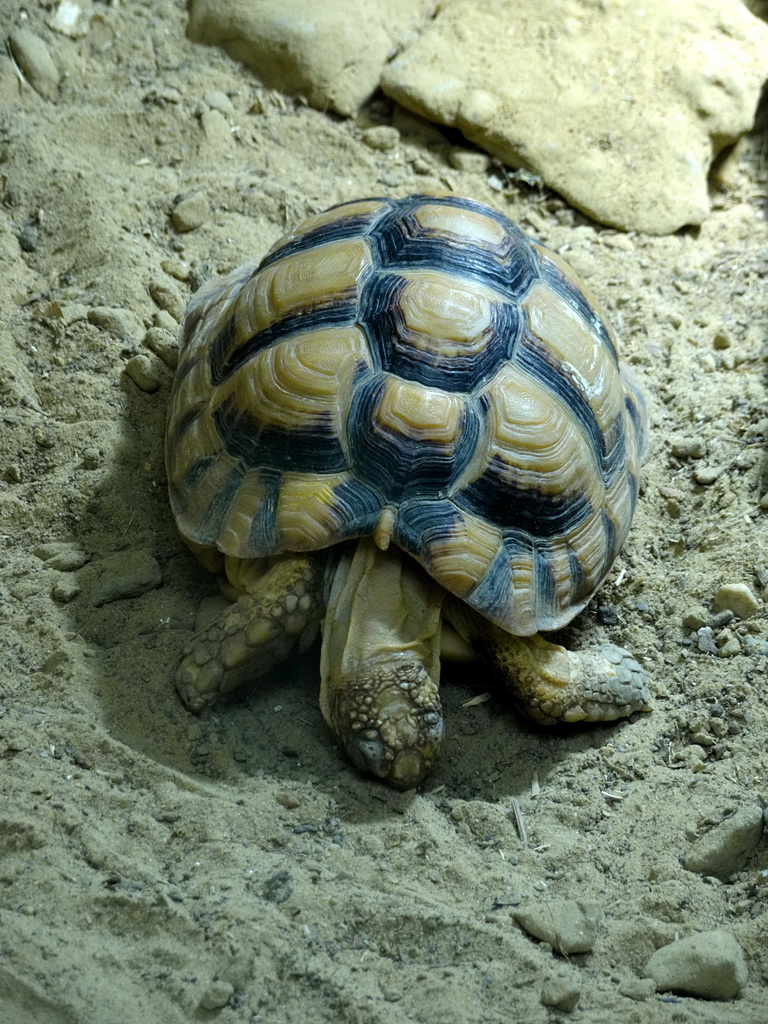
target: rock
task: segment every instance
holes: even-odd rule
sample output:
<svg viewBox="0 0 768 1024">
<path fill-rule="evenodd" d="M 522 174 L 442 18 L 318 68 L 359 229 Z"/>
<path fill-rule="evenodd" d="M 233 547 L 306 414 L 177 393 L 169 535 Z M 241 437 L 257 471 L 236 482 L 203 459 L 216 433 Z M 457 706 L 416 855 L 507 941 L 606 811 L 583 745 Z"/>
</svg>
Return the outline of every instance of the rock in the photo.
<svg viewBox="0 0 768 1024">
<path fill-rule="evenodd" d="M 29 83 L 39 95 L 48 100 L 53 100 L 57 98 L 60 75 L 44 41 L 29 30 L 20 28 L 13 31 L 8 40 L 13 57 Z"/>
<path fill-rule="evenodd" d="M 190 7 L 189 36 L 194 41 L 223 46 L 231 57 L 248 65 L 266 86 L 305 96 L 310 104 L 320 109 L 331 108 L 343 115 L 352 116 L 377 87 L 382 68 L 391 53 L 405 45 L 415 27 L 432 14 L 432 0 L 337 0 L 332 5 L 320 0 L 192 0 Z"/>
<path fill-rule="evenodd" d="M 741 643 L 737 637 L 729 637 L 718 650 L 718 657 L 723 658 L 727 658 L 735 656 L 741 653 Z"/>
<path fill-rule="evenodd" d="M 471 173 L 484 173 L 488 170 L 491 160 L 485 152 L 475 150 L 471 150 L 461 146 L 454 146 L 449 150 L 448 157 L 448 161 L 451 167 L 463 171 Z"/>
<path fill-rule="evenodd" d="M 161 310 L 167 311 L 178 324 L 184 315 L 185 305 L 183 298 L 174 284 L 160 280 L 154 278 L 149 285 L 150 295 Z"/>
<path fill-rule="evenodd" d="M 234 993 L 234 987 L 228 982 L 220 980 L 212 981 L 201 997 L 199 1005 L 202 1010 L 213 1010 L 220 1009 L 227 1005 Z"/>
<path fill-rule="evenodd" d="M 89 32 L 91 18 L 93 13 L 89 0 L 81 0 L 81 2 L 74 2 L 74 0 L 60 0 L 57 8 L 53 15 L 47 19 L 48 26 L 55 31 L 72 39 L 81 38 Z"/>
<path fill-rule="evenodd" d="M 720 465 L 710 466 L 697 467 L 694 471 L 693 475 L 695 482 L 702 486 L 710 486 L 716 482 L 725 472 L 727 467 Z"/>
<path fill-rule="evenodd" d="M 683 862 L 684 867 L 689 871 L 725 879 L 741 869 L 746 863 L 759 844 L 763 827 L 763 810 L 758 804 L 741 807 L 737 812 L 720 823 L 693 843 Z"/>
<path fill-rule="evenodd" d="M 760 602 L 754 595 L 748 586 L 743 583 L 728 583 L 719 587 L 714 596 L 714 605 L 716 609 L 728 609 L 740 618 L 748 618 L 760 610 Z"/>
<path fill-rule="evenodd" d="M 207 198 L 201 192 L 196 192 L 179 200 L 171 214 L 172 223 L 176 231 L 183 233 L 191 231 L 201 226 L 208 218 L 210 214 L 210 209 Z"/>
<path fill-rule="evenodd" d="M 561 969 L 552 972 L 546 976 L 542 985 L 540 996 L 542 1004 L 563 1012 L 569 1012 L 575 1008 L 581 996 L 581 984 L 574 972 Z"/>
<path fill-rule="evenodd" d="M 618 990 L 621 995 L 636 1001 L 646 1001 L 652 998 L 656 990 L 655 984 L 652 978 L 638 978 L 632 977 L 621 982 L 618 987 Z"/>
<path fill-rule="evenodd" d="M 34 550 L 35 555 L 45 562 L 46 566 L 60 571 L 67 572 L 75 571 L 87 563 L 89 556 L 78 542 L 59 541 L 40 544 Z"/>
<path fill-rule="evenodd" d="M 701 606 L 692 606 L 685 611 L 683 615 L 683 624 L 686 629 L 690 631 L 696 631 L 706 626 L 708 621 L 708 617 L 706 609 Z"/>
<path fill-rule="evenodd" d="M 132 340 L 137 339 L 143 329 L 143 325 L 138 317 L 130 310 L 115 307 L 97 306 L 88 310 L 87 318 L 89 323 L 109 332 L 119 338 L 125 340 Z"/>
<path fill-rule="evenodd" d="M 528 909 L 515 910 L 512 915 L 519 925 L 530 934 L 539 939 L 547 942 L 560 953 L 565 954 L 589 952 L 592 948 L 603 923 L 603 911 L 597 903 L 590 901 L 562 900 L 555 900 L 538 904 Z"/>
<path fill-rule="evenodd" d="M 156 358 L 151 358 L 144 354 L 138 354 L 129 359 L 125 366 L 126 373 L 143 392 L 152 393 L 160 387 L 165 373 L 162 362 Z"/>
<path fill-rule="evenodd" d="M 684 435 L 673 435 L 670 439 L 670 448 L 673 455 L 679 458 L 702 458 L 706 453 L 706 446 L 703 438 L 694 436 Z"/>
<path fill-rule="evenodd" d="M 400 141 L 400 135 L 396 128 L 386 125 L 379 125 L 366 129 L 363 133 L 362 137 L 365 144 L 371 149 L 383 151 L 390 151 L 396 148 Z"/>
<path fill-rule="evenodd" d="M 674 991 L 710 999 L 725 1000 L 736 998 L 748 982 L 747 966 L 741 948 L 731 934 L 722 930 L 715 930 L 690 936 L 656 950 L 646 965 L 645 974 L 654 980 L 658 992 Z"/>
<path fill-rule="evenodd" d="M 160 358 L 167 368 L 174 372 L 177 367 L 178 363 L 178 341 L 175 335 L 162 328 L 151 326 L 144 336 L 144 345 Z"/>
<path fill-rule="evenodd" d="M 717 654 L 718 650 L 713 634 L 712 627 L 706 626 L 697 630 L 697 648 L 701 653 Z"/>
<path fill-rule="evenodd" d="M 136 597 L 162 584 L 162 574 L 158 562 L 149 551 L 130 549 L 106 557 L 88 567 L 88 581 L 92 604 L 96 607 L 118 600 Z"/>
<path fill-rule="evenodd" d="M 211 109 L 217 110 L 225 116 L 230 116 L 235 113 L 234 106 L 231 100 L 227 94 L 219 90 L 211 89 L 204 92 L 202 102 Z"/>
<path fill-rule="evenodd" d="M 535 173 L 583 212 L 608 225 L 660 234 L 703 221 L 709 211 L 707 177 L 714 155 L 751 128 L 760 91 L 768 69 L 768 27 L 736 0 L 651 0 L 642 4 L 602 4 L 580 0 L 444 0 L 422 33 L 385 68 L 380 84 L 386 93 L 411 110 L 462 131 L 465 136 L 507 163 Z"/>
</svg>

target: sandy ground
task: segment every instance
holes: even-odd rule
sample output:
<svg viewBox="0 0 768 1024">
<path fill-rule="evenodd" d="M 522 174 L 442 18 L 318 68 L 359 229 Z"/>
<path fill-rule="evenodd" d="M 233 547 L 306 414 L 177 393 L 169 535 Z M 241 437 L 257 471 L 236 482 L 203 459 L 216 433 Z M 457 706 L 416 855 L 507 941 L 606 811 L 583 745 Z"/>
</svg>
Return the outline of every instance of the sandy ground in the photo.
<svg viewBox="0 0 768 1024">
<path fill-rule="evenodd" d="M 0 1019 L 9 1024 L 137 1024 L 141 1021 L 314 1022 L 451 1024 L 548 1021 L 761 1024 L 768 1019 L 768 848 L 765 840 L 725 882 L 682 867 L 691 843 L 733 812 L 768 799 L 766 740 L 766 472 L 766 177 L 762 133 L 751 137 L 720 175 L 712 215 L 701 229 L 663 238 L 631 237 L 588 223 L 557 197 L 470 159 L 467 171 L 448 160 L 455 139 L 377 99 L 356 122 L 338 120 L 261 89 L 224 55 L 186 42 L 181 3 L 99 6 L 88 36 L 73 41 L 46 31 L 40 11 L 31 20 L 67 74 L 55 103 L 18 83 L 9 59 L 0 64 L 0 346 L 0 517 L 2 522 L 0 772 Z M 634 651 L 650 674 L 654 711 L 613 726 L 543 731 L 515 718 L 500 698 L 465 707 L 486 686 L 471 668 L 447 671 L 443 690 L 448 734 L 441 758 L 419 793 L 399 794 L 358 775 L 335 746 L 318 712 L 316 651 L 200 721 L 183 710 L 170 680 L 201 600 L 216 588 L 177 538 L 165 494 L 162 441 L 171 372 L 149 346 L 170 360 L 180 310 L 201 279 L 261 253 L 301 216 L 353 196 L 447 188 L 493 203 L 568 258 L 605 303 L 649 399 L 654 425 L 645 491 L 626 550 L 597 600 L 566 633 L 569 644 L 609 639 Z M 731 932 L 745 953 L 750 979 L 741 999 L 724 1004 L 667 994 L 639 981 L 651 952 L 679 936 L 714 929 Z M 562 957 L 520 930 L 513 913 L 563 898 L 595 901 L 605 914 L 591 952 Z M 713 595 L 723 583 L 746 583 L 760 607 L 745 619 L 711 621 Z M 199 193 L 208 200 L 200 228 L 179 234 L 169 217 L 178 198 Z M 582 992 L 578 1006 L 566 1016 L 540 1000 L 554 973 Z M 388 153 L 366 147 L 361 130 L 380 123 L 398 126 L 402 140 Z M 0 22 L 17 23 L 17 7 L 0 2 Z M 516 799 L 526 828 L 522 836 L 511 812 Z"/>
</svg>

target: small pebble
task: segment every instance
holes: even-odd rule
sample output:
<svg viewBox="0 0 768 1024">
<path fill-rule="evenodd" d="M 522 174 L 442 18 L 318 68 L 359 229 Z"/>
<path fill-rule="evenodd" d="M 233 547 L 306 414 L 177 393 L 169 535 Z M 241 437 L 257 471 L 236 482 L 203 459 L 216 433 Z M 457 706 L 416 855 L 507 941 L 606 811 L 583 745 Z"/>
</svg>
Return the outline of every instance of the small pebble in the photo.
<svg viewBox="0 0 768 1024">
<path fill-rule="evenodd" d="M 636 1001 L 646 1001 L 650 999 L 654 996 L 656 989 L 655 983 L 652 978 L 634 978 L 626 979 L 619 984 L 618 990 L 621 995 Z"/>
<path fill-rule="evenodd" d="M 736 998 L 748 982 L 747 965 L 741 948 L 732 935 L 722 929 L 692 935 L 657 949 L 646 965 L 645 974 L 654 980 L 658 992 L 674 991 L 708 999 L 727 1000 Z"/>
<path fill-rule="evenodd" d="M 150 552 L 144 550 L 128 549 L 93 562 L 88 568 L 92 605 L 97 607 L 119 600 L 138 596 L 161 585 L 162 581 L 162 573 L 158 562 Z"/>
<path fill-rule="evenodd" d="M 724 329 L 717 332 L 713 340 L 713 345 L 716 350 L 724 350 L 730 348 L 732 344 L 732 339 L 730 333 Z"/>
<path fill-rule="evenodd" d="M 733 612 L 729 609 L 726 609 L 711 616 L 708 624 L 714 629 L 719 629 L 730 623 L 735 617 Z"/>
<path fill-rule="evenodd" d="M 211 89 L 204 92 L 203 97 L 203 103 L 211 109 L 217 110 L 224 115 L 230 115 L 234 114 L 234 107 L 230 98 L 223 91 Z"/>
<path fill-rule="evenodd" d="M 755 596 L 747 585 L 743 583 L 728 583 L 719 587 L 714 596 L 714 605 L 716 609 L 728 609 L 740 618 L 745 619 L 756 613 L 760 608 L 760 602 Z"/>
<path fill-rule="evenodd" d="M 300 802 L 295 795 L 287 791 L 282 791 L 277 794 L 276 799 L 280 805 L 287 809 L 294 809 L 300 806 Z"/>
<path fill-rule="evenodd" d="M 724 642 L 719 648 L 717 653 L 720 658 L 727 658 L 732 657 L 741 653 L 741 645 L 739 639 L 735 637 L 731 637 Z"/>
<path fill-rule="evenodd" d="M 116 307 L 99 306 L 89 309 L 87 316 L 88 322 L 111 333 L 121 339 L 133 340 L 140 336 L 143 326 L 138 318 L 132 311 Z"/>
<path fill-rule="evenodd" d="M 99 467 L 103 460 L 103 454 L 98 448 L 85 448 L 82 453 L 81 463 L 82 467 L 89 470 L 93 470 Z"/>
<path fill-rule="evenodd" d="M 554 949 L 563 954 L 588 952 L 592 949 L 597 936 L 603 925 L 603 913 L 601 907 L 594 901 L 558 900 L 551 900 L 534 905 L 528 909 L 513 911 L 513 917 L 524 930 L 535 937 L 550 944 Z"/>
<path fill-rule="evenodd" d="M 397 129 L 391 126 L 383 125 L 379 125 L 367 129 L 363 132 L 362 139 L 367 146 L 372 149 L 382 151 L 390 151 L 396 148 L 400 141 L 400 135 Z"/>
<path fill-rule="evenodd" d="M 234 993 L 234 988 L 229 982 L 218 980 L 210 983 L 200 999 L 200 1008 L 204 1010 L 213 1010 L 220 1009 L 227 1005 Z"/>
<path fill-rule="evenodd" d="M 55 601 L 60 604 L 67 604 L 77 596 L 80 592 L 80 587 L 76 580 L 71 577 L 65 577 L 54 585 L 52 592 L 52 596 Z"/>
<path fill-rule="evenodd" d="M 175 285 L 155 278 L 149 285 L 149 290 L 153 299 L 160 309 L 167 311 L 177 323 L 181 321 L 184 313 L 185 303 Z"/>
<path fill-rule="evenodd" d="M 703 836 L 694 842 L 684 859 L 683 865 L 687 870 L 701 874 L 726 879 L 742 869 L 756 849 L 761 839 L 763 827 L 763 811 L 759 805 L 753 804 L 739 809 L 736 813 L 722 821 Z"/>
<path fill-rule="evenodd" d="M 234 141 L 229 119 L 218 110 L 205 107 L 200 114 L 200 122 L 207 141 L 213 149 L 224 152 L 233 147 Z"/>
<path fill-rule="evenodd" d="M 672 454 L 680 458 L 702 458 L 706 453 L 706 446 L 704 441 L 701 437 L 676 435 L 671 438 L 671 448 Z"/>
<path fill-rule="evenodd" d="M 581 984 L 575 972 L 563 969 L 550 972 L 543 982 L 540 995 L 541 1003 L 559 1011 L 567 1013 L 573 1010 L 579 1001 L 581 994 Z"/>
<path fill-rule="evenodd" d="M 171 370 L 175 370 L 178 363 L 178 342 L 175 335 L 160 327 L 150 327 L 144 337 L 144 344 Z"/>
<path fill-rule="evenodd" d="M 695 482 L 702 486 L 710 486 L 716 482 L 722 475 L 725 471 L 725 466 L 719 466 L 709 467 L 705 466 L 695 469 L 693 475 Z"/>
<path fill-rule="evenodd" d="M 693 606 L 685 611 L 683 618 L 683 624 L 686 629 L 690 631 L 696 631 L 707 625 L 708 621 L 708 615 L 706 609 L 700 606 Z"/>
<path fill-rule="evenodd" d="M 125 366 L 125 370 L 128 375 L 141 390 L 148 393 L 152 393 L 158 389 L 162 383 L 161 376 L 158 372 L 158 362 L 144 354 L 138 354 L 129 359 Z"/>
<path fill-rule="evenodd" d="M 451 148 L 448 154 L 448 161 L 451 167 L 455 169 L 472 173 L 485 173 L 488 169 L 490 165 L 490 157 L 486 153 L 479 151 L 471 150 L 461 146 L 456 146 Z"/>
<path fill-rule="evenodd" d="M 697 645 L 699 652 L 711 654 L 717 654 L 718 650 L 711 627 L 706 626 L 697 630 Z"/>
<path fill-rule="evenodd" d="M 189 278 L 190 274 L 190 269 L 188 265 L 181 260 L 169 258 L 161 260 L 160 266 L 169 276 L 185 283 Z M 163 326 L 162 324 L 158 324 L 155 319 L 156 326 Z"/>
<path fill-rule="evenodd" d="M 27 29 L 19 28 L 11 33 L 8 40 L 13 57 L 30 85 L 44 98 L 50 100 L 56 100 L 60 76 L 47 47 L 42 39 Z"/>
<path fill-rule="evenodd" d="M 63 572 L 70 572 L 79 569 L 89 560 L 89 556 L 78 542 L 59 541 L 40 544 L 33 550 L 36 556 L 46 563 L 46 566 Z"/>
<path fill-rule="evenodd" d="M 179 232 L 183 233 L 191 231 L 201 226 L 210 217 L 210 208 L 207 198 L 199 191 L 181 199 L 172 210 L 171 217 L 174 228 Z"/>
</svg>

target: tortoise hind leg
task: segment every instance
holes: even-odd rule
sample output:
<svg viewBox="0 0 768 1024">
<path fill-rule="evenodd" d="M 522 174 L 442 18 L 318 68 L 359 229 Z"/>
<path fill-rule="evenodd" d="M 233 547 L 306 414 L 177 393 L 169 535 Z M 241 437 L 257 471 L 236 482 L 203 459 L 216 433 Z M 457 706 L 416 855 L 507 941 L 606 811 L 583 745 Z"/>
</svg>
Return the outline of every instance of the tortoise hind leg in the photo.
<svg viewBox="0 0 768 1024">
<path fill-rule="evenodd" d="M 247 563 L 241 563 L 234 572 L 227 567 L 231 582 L 238 588 L 245 585 L 249 588 L 192 640 L 185 650 L 175 676 L 176 688 L 189 710 L 197 712 L 220 696 L 235 689 L 246 680 L 259 677 L 284 659 L 294 650 L 303 650 L 313 641 L 322 613 L 322 595 L 325 555 L 291 555 L 280 556 L 264 574 L 257 577 L 247 571 Z"/>
<path fill-rule="evenodd" d="M 509 690 L 520 709 L 537 723 L 550 725 L 557 722 L 610 721 L 627 716 L 638 710 L 649 710 L 646 673 L 629 652 L 610 643 L 584 651 L 572 652 L 537 635 L 522 637 L 512 636 L 463 606 L 451 601 L 445 615 L 462 637 L 470 641 L 477 654 Z"/>
</svg>

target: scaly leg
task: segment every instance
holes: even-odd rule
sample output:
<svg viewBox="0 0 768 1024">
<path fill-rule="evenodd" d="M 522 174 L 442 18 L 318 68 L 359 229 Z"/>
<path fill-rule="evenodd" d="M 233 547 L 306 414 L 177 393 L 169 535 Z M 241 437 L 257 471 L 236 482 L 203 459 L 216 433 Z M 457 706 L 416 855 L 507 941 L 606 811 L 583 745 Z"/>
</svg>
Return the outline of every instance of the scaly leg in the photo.
<svg viewBox="0 0 768 1024">
<path fill-rule="evenodd" d="M 189 710 L 199 711 L 218 697 L 233 690 L 246 680 L 261 676 L 295 649 L 301 651 L 312 642 L 322 615 L 322 594 L 325 554 L 287 555 L 281 557 L 230 606 L 194 638 L 186 648 L 175 677 L 178 692 Z"/>
<path fill-rule="evenodd" d="M 512 636 L 457 602 L 446 603 L 445 615 L 461 636 L 470 642 L 478 655 L 510 690 L 516 703 L 527 716 L 542 724 L 584 721 L 609 721 L 628 716 L 637 710 L 649 710 L 646 674 L 629 652 L 610 643 L 590 650 L 572 652 L 537 635 L 522 637 Z"/>
</svg>

